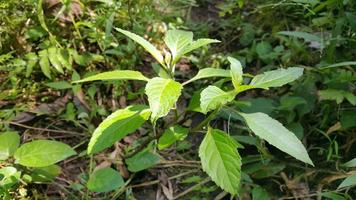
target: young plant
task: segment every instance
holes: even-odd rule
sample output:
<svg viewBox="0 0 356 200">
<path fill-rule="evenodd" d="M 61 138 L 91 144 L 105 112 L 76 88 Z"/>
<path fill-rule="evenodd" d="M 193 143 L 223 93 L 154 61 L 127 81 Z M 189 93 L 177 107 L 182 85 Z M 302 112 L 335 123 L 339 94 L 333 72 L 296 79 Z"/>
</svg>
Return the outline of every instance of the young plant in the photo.
<svg viewBox="0 0 356 200">
<path fill-rule="evenodd" d="M 0 196 L 4 199 L 11 199 L 10 191 L 19 183 L 40 183 L 52 181 L 60 172 L 61 168 L 54 164 L 76 154 L 74 150 L 66 144 L 49 140 L 37 140 L 20 145 L 20 136 L 15 132 L 9 131 L 1 134 L 0 135 Z"/>
<path fill-rule="evenodd" d="M 234 100 L 239 93 L 253 89 L 267 89 L 284 85 L 297 79 L 303 74 L 303 68 L 295 67 L 270 71 L 256 76 L 244 75 L 240 62 L 232 57 L 228 57 L 230 64 L 230 70 L 211 68 L 203 68 L 191 79 L 182 83 L 175 80 L 175 67 L 180 58 L 198 48 L 208 44 L 220 42 L 212 39 L 203 39 L 193 40 L 193 33 L 179 30 L 169 30 L 163 40 L 170 51 L 164 55 L 150 43 L 136 34 L 120 29 L 115 29 L 138 43 L 152 55 L 160 65 L 161 70 L 158 77 L 148 78 L 138 71 L 124 70 L 119 70 L 101 73 L 75 82 L 78 83 L 100 80 L 134 80 L 146 82 L 145 91 L 149 105 L 132 105 L 114 112 L 103 121 L 94 132 L 89 143 L 87 151 L 90 155 L 97 153 L 109 147 L 129 134 L 134 132 L 148 120 L 151 122 L 154 138 L 156 134 L 157 121 L 166 116 L 171 110 L 176 108 L 176 103 L 184 88 L 194 81 L 214 77 L 231 78 L 233 88 L 229 91 L 225 91 L 216 86 L 211 85 L 202 90 L 200 96 L 199 111 L 208 115 L 198 126 L 188 129 L 180 126 L 178 122 L 171 124 L 164 132 L 157 142 L 153 143 L 159 149 L 164 149 L 176 141 L 184 139 L 189 132 L 196 132 L 202 130 L 207 130 L 204 138 L 199 148 L 199 155 L 203 169 L 219 187 L 233 195 L 238 195 L 241 175 L 241 158 L 237 149 L 239 145 L 229 134 L 223 131 L 209 126 L 209 122 L 214 119 L 221 108 Z M 297 137 L 280 123 L 263 113 L 248 113 L 238 112 L 252 131 L 258 136 L 283 151 L 303 162 L 313 165 L 304 146 Z M 126 160 L 129 170 L 133 172 L 140 171 L 153 165 L 160 159 L 147 149 Z"/>
</svg>

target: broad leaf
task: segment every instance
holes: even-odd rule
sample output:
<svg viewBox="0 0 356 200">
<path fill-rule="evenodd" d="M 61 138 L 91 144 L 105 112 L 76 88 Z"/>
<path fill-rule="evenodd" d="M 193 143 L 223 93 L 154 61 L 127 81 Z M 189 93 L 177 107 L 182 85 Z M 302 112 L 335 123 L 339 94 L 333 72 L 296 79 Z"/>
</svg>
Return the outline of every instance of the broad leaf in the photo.
<svg viewBox="0 0 356 200">
<path fill-rule="evenodd" d="M 217 43 L 221 42 L 219 40 L 204 38 L 203 38 L 192 42 L 191 44 L 185 47 L 182 51 L 181 55 L 184 55 L 194 50 L 206 45 L 213 43 Z"/>
<path fill-rule="evenodd" d="M 14 155 L 16 162 L 24 166 L 29 167 L 44 167 L 52 165 L 67 158 L 76 154 L 76 153 L 71 147 L 66 144 L 60 142 L 48 140 L 37 140 L 27 143 L 23 144 L 21 147 L 17 149 Z"/>
<path fill-rule="evenodd" d="M 229 70 L 213 68 L 205 68 L 201 70 L 193 77 L 193 78 L 183 83 L 183 85 L 185 85 L 191 82 L 201 79 L 213 77 L 230 77 L 230 72 Z"/>
<path fill-rule="evenodd" d="M 236 90 L 237 89 L 238 89 L 241 84 L 243 80 L 243 74 L 242 67 L 240 62 L 234 58 L 230 57 L 228 57 L 228 61 L 230 62 L 230 73 L 232 78 L 232 82 Z"/>
<path fill-rule="evenodd" d="M 165 131 L 161 137 L 159 138 L 158 145 L 158 149 L 161 150 L 166 148 L 170 146 L 177 141 L 182 140 L 187 136 L 189 130 L 186 128 L 176 125 L 165 130 Z"/>
<path fill-rule="evenodd" d="M 181 94 L 182 86 L 181 84 L 171 79 L 166 79 L 158 77 L 152 79 L 150 79 L 146 85 L 145 92 L 148 97 L 148 99 L 150 107 L 152 113 L 151 118 L 154 123 L 158 118 L 159 118 L 167 115 L 170 110 L 174 107 L 176 102 Z"/>
<path fill-rule="evenodd" d="M 235 93 L 236 94 L 234 91 L 226 92 L 215 86 L 208 86 L 208 87 L 204 89 L 201 93 L 200 102 L 200 106 L 202 110 L 203 113 L 206 113 L 212 110 L 216 109 L 221 106 L 227 103 L 232 101 L 235 97 Z"/>
<path fill-rule="evenodd" d="M 130 32 L 119 28 L 116 28 L 116 30 L 130 38 L 141 45 L 144 49 L 150 53 L 160 64 L 164 66 L 164 62 L 163 57 L 159 50 L 155 47 L 149 42 L 140 36 L 136 34 Z"/>
<path fill-rule="evenodd" d="M 9 166 L 8 167 L 4 167 L 0 168 L 0 196 L 3 188 L 4 189 L 6 190 L 11 188 L 11 187 L 19 182 L 21 176 L 21 172 L 16 170 L 16 168 Z M 10 199 L 9 197 L 8 199 Z"/>
<path fill-rule="evenodd" d="M 88 154 L 96 153 L 105 149 L 113 145 L 116 141 L 120 140 L 140 127 L 149 117 L 151 113 L 147 106 L 141 105 L 133 105 L 135 106 L 130 106 L 124 109 L 117 110 L 106 118 L 96 129 L 93 134 L 90 140 L 88 147 Z"/>
<path fill-rule="evenodd" d="M 340 188 L 354 186 L 356 185 L 356 174 L 354 174 L 350 176 L 343 180 L 342 183 L 338 186 L 338 190 Z"/>
<path fill-rule="evenodd" d="M 303 73 L 303 68 L 295 67 L 291 67 L 286 69 L 281 69 L 269 71 L 254 77 L 251 82 L 250 85 L 255 87 L 258 88 L 262 88 L 267 89 L 270 87 L 278 87 L 286 84 L 295 80 L 300 77 Z"/>
<path fill-rule="evenodd" d="M 59 53 L 55 47 L 52 47 L 48 49 L 48 56 L 49 60 L 56 70 L 62 74 L 64 73 L 61 62 L 60 63 L 59 56 L 60 58 Z"/>
<path fill-rule="evenodd" d="M 236 142 L 231 139 L 229 135 L 222 131 L 215 129 L 209 128 L 207 133 L 199 148 L 199 156 L 201 160 L 203 170 L 207 173 L 216 184 L 226 191 L 234 195 L 238 193 L 240 183 L 241 173 L 241 158 L 237 150 L 237 146 Z"/>
<path fill-rule="evenodd" d="M 20 143 L 20 136 L 15 132 L 9 132 L 11 131 L 0 134 L 0 160 L 4 160 L 8 159 L 9 156 L 12 156 L 18 147 Z"/>
<path fill-rule="evenodd" d="M 51 79 L 50 65 L 48 57 L 48 52 L 47 50 L 43 50 L 39 52 L 39 56 L 40 60 L 39 59 L 39 64 L 44 75 L 49 78 Z"/>
<path fill-rule="evenodd" d="M 113 169 L 108 167 L 109 168 L 105 168 L 99 169 L 95 171 L 91 174 L 87 183 L 87 187 L 90 191 L 95 192 L 108 192 L 117 189 L 122 186 L 124 185 L 124 181 L 120 173 Z"/>
<path fill-rule="evenodd" d="M 299 160 L 314 166 L 305 148 L 301 142 L 296 136 L 296 135 L 284 127 L 281 123 L 274 119 L 263 113 L 257 112 L 259 113 L 253 113 L 249 114 L 243 113 L 239 113 L 245 120 L 248 126 L 255 134 L 268 142 L 272 145 L 294 157 Z"/>
<path fill-rule="evenodd" d="M 148 78 L 143 75 L 142 74 L 141 72 L 129 70 L 117 70 L 113 71 L 100 73 L 96 75 L 91 76 L 78 81 L 73 82 L 76 83 L 91 81 L 95 81 L 99 80 L 101 81 L 114 80 L 137 80 L 148 81 Z"/>
<path fill-rule="evenodd" d="M 178 58 L 182 56 L 182 50 L 193 41 L 193 33 L 191 32 L 179 30 L 168 30 L 166 34 L 164 40 L 164 41 L 171 52 L 173 60 L 175 60 L 180 59 Z"/>
<path fill-rule="evenodd" d="M 128 170 L 132 172 L 136 172 L 144 170 L 154 166 L 155 165 L 160 161 L 160 157 L 146 149 L 142 151 L 130 158 L 126 159 L 126 161 L 125 161 L 128 167 Z"/>
</svg>

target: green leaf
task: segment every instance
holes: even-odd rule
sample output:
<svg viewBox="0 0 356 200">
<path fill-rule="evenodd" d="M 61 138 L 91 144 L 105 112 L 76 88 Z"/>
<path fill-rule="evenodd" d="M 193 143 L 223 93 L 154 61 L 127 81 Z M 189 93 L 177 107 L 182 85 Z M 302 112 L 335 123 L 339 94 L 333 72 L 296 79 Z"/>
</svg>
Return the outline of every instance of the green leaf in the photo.
<svg viewBox="0 0 356 200">
<path fill-rule="evenodd" d="M 161 150 L 166 148 L 170 146 L 177 141 L 182 140 L 187 136 L 189 130 L 188 129 L 178 125 L 176 125 L 165 130 L 165 131 L 161 137 L 159 138 L 158 145 L 158 149 Z"/>
<path fill-rule="evenodd" d="M 118 80 L 137 80 L 148 81 L 149 79 L 143 75 L 142 74 L 141 72 L 129 70 L 114 70 L 116 71 L 105 72 L 94 75 L 83 79 L 78 81 L 74 81 L 73 83 L 78 83 L 90 81 L 94 81 L 101 80 L 99 81 Z"/>
<path fill-rule="evenodd" d="M 208 87 L 204 89 L 201 93 L 200 102 L 200 106 L 202 110 L 203 113 L 206 113 L 212 110 L 216 109 L 221 106 L 227 103 L 232 101 L 235 97 L 236 93 L 234 91 L 230 92 L 226 92 L 215 86 L 208 86 Z"/>
<path fill-rule="evenodd" d="M 253 199 L 251 200 L 267 200 L 272 199 L 269 196 L 267 191 L 263 188 L 259 186 L 255 186 L 257 187 L 254 187 L 252 191 L 252 195 Z"/>
<path fill-rule="evenodd" d="M 345 187 L 355 186 L 356 184 L 356 174 L 354 174 L 350 176 L 343 180 L 341 184 L 339 185 L 337 189 L 339 189 Z"/>
<path fill-rule="evenodd" d="M 3 177 L 1 178 L 0 179 L 0 196 L 1 194 L 1 189 L 5 189 L 5 190 L 9 189 L 14 185 L 19 182 L 21 176 L 21 172 L 16 170 L 16 168 L 10 166 L 8 167 L 4 167 L 0 168 L 0 177 Z"/>
<path fill-rule="evenodd" d="M 241 158 L 237 150 L 237 144 L 226 133 L 220 130 L 216 129 L 209 128 L 207 133 L 204 138 L 199 148 L 199 156 L 201 160 L 203 170 L 207 173 L 216 184 L 226 191 L 234 195 L 236 195 L 238 192 L 241 176 Z"/>
<path fill-rule="evenodd" d="M 25 56 L 27 60 L 26 75 L 27 78 L 30 77 L 31 74 L 35 65 L 36 65 L 38 61 L 38 57 L 35 53 L 31 52 L 29 54 L 28 52 Z"/>
<path fill-rule="evenodd" d="M 201 70 L 199 70 L 199 72 L 193 78 L 183 83 L 183 85 L 185 85 L 189 83 L 200 79 L 214 77 L 230 77 L 230 72 L 229 70 L 213 68 L 205 68 Z"/>
<path fill-rule="evenodd" d="M 96 129 L 93 134 L 90 140 L 88 147 L 88 154 L 93 154 L 103 150 L 108 147 L 114 144 L 116 141 L 120 140 L 140 127 L 149 117 L 151 113 L 147 106 L 143 105 L 133 105 L 135 106 L 130 106 L 124 109 L 117 110 L 106 118 Z"/>
<path fill-rule="evenodd" d="M 70 55 L 65 49 L 58 49 L 58 54 L 57 54 L 59 62 L 61 63 L 61 65 L 69 70 L 72 70 L 72 66 L 71 62 L 72 63 Z"/>
<path fill-rule="evenodd" d="M 16 162 L 24 166 L 29 167 L 44 167 L 52 165 L 67 158 L 76 154 L 76 153 L 71 147 L 66 144 L 60 142 L 48 140 L 38 140 L 30 142 L 24 144 L 19 148 L 16 151 L 14 155 Z"/>
<path fill-rule="evenodd" d="M 31 172 L 32 182 L 38 183 L 42 183 L 49 182 L 53 181 L 55 177 L 57 177 L 60 173 L 62 168 L 57 165 L 50 165 L 50 166 L 38 168 L 34 169 L 32 173 Z"/>
<path fill-rule="evenodd" d="M 150 108 L 152 112 L 151 119 L 154 122 L 159 118 L 167 115 L 170 110 L 174 107 L 176 102 L 181 94 L 182 86 L 181 84 L 171 79 L 166 79 L 158 77 L 152 79 L 150 79 L 146 85 L 145 92 L 148 97 Z"/>
<path fill-rule="evenodd" d="M 172 55 L 173 60 L 178 60 L 182 55 L 182 50 L 188 45 L 193 42 L 193 33 L 191 32 L 179 30 L 168 30 L 166 34 L 164 40 Z"/>
<path fill-rule="evenodd" d="M 336 192 L 323 192 L 321 193 L 322 197 L 323 197 L 333 200 L 347 200 L 342 196 L 344 195 Z"/>
<path fill-rule="evenodd" d="M 15 132 L 9 132 L 11 131 L 0 134 L 0 160 L 4 160 L 8 159 L 9 156 L 12 156 L 18 147 L 20 143 L 20 136 Z"/>
<path fill-rule="evenodd" d="M 298 38 L 301 38 L 307 41 L 313 41 L 320 42 L 321 44 L 322 40 L 323 39 L 318 36 L 308 33 L 304 32 L 292 31 L 281 31 L 276 34 L 290 36 Z"/>
<path fill-rule="evenodd" d="M 39 52 L 39 56 L 40 60 L 39 59 L 39 64 L 43 73 L 44 73 L 44 75 L 50 79 L 51 79 L 50 65 L 48 57 L 48 52 L 47 50 L 43 50 Z"/>
<path fill-rule="evenodd" d="M 155 165 L 160 161 L 160 157 L 157 155 L 153 153 L 152 153 L 146 149 L 142 151 L 130 158 L 126 159 L 126 163 L 128 167 L 128 170 L 132 172 L 136 172 L 153 167 Z"/>
<path fill-rule="evenodd" d="M 90 191 L 95 192 L 107 192 L 118 189 L 124 185 L 124 181 L 120 173 L 113 169 L 108 167 L 109 168 L 105 168 L 99 169 L 95 171 L 91 174 L 87 183 L 87 187 Z"/>
<path fill-rule="evenodd" d="M 181 55 L 184 55 L 194 50 L 206 45 L 213 43 L 217 43 L 221 42 L 219 40 L 204 38 L 202 38 L 192 42 L 191 44 L 186 46 L 182 51 Z"/>
<path fill-rule="evenodd" d="M 72 88 L 72 85 L 66 81 L 57 81 L 59 82 L 54 82 L 46 83 L 45 85 L 52 88 L 60 90 Z"/>
<path fill-rule="evenodd" d="M 237 89 L 238 89 L 241 84 L 243 80 L 243 73 L 241 64 L 237 59 L 230 57 L 227 58 L 230 63 L 230 73 L 232 78 L 232 82 L 236 90 Z"/>
<path fill-rule="evenodd" d="M 281 69 L 269 71 L 259 75 L 255 76 L 252 80 L 250 84 L 251 85 L 257 88 L 262 88 L 267 89 L 270 87 L 278 87 L 286 84 L 295 80 L 300 77 L 303 73 L 303 68 L 295 67 L 291 67 L 286 69 Z"/>
<path fill-rule="evenodd" d="M 281 123 L 274 119 L 263 113 L 257 112 L 259 113 L 253 113 L 249 114 L 243 113 L 239 113 L 245 120 L 250 129 L 258 136 L 270 143 L 270 144 L 287 153 L 299 160 L 314 166 L 305 148 L 298 138 L 297 138 L 295 134 L 286 129 Z"/>
<path fill-rule="evenodd" d="M 341 90 L 331 89 L 327 89 L 325 90 L 321 90 L 319 91 L 319 95 L 321 100 L 335 100 L 337 104 L 339 104 L 343 102 L 345 98 L 349 101 L 350 104 L 355 105 L 356 105 L 356 96 L 350 92 Z"/>
<path fill-rule="evenodd" d="M 163 57 L 159 50 L 158 50 L 149 42 L 140 36 L 136 34 L 130 32 L 119 28 L 115 28 L 116 30 L 130 38 L 141 45 L 144 49 L 150 53 L 161 65 L 165 66 L 164 63 Z"/>
<path fill-rule="evenodd" d="M 64 73 L 61 62 L 60 62 L 59 58 L 59 54 L 57 50 L 57 48 L 53 47 L 52 47 L 48 49 L 48 56 L 49 60 L 56 70 L 62 74 Z"/>
<path fill-rule="evenodd" d="M 356 167 L 356 158 L 353 159 L 349 161 L 344 164 L 345 167 L 351 167 L 349 168 L 354 167 Z"/>
</svg>

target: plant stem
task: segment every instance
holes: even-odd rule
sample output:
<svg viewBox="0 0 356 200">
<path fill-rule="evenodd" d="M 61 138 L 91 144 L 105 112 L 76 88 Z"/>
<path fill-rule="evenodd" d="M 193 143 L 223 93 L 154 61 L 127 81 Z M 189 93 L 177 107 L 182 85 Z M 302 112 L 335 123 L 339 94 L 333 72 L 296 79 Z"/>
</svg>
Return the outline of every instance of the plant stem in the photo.
<svg viewBox="0 0 356 200">
<path fill-rule="evenodd" d="M 193 129 L 192 128 L 190 132 L 195 132 L 201 129 L 205 126 L 214 118 L 215 118 L 216 114 L 218 113 L 220 109 L 217 109 L 215 110 L 209 114 L 207 118 L 206 118 L 195 127 Z"/>
</svg>

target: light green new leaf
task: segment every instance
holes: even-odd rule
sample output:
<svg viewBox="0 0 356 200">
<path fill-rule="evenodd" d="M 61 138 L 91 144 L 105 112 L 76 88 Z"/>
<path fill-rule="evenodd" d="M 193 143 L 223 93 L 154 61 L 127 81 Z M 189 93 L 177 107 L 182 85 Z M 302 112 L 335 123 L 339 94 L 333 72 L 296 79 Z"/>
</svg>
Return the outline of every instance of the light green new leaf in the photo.
<svg viewBox="0 0 356 200">
<path fill-rule="evenodd" d="M 44 75 L 50 79 L 51 79 L 50 64 L 48 57 L 48 52 L 47 50 L 43 50 L 39 52 L 39 56 L 40 60 L 39 59 L 39 64 Z"/>
<path fill-rule="evenodd" d="M 245 120 L 248 126 L 255 134 L 268 142 L 272 145 L 294 157 L 299 160 L 314 166 L 305 148 L 301 142 L 296 136 L 296 135 L 284 127 L 281 123 L 274 119 L 263 113 L 257 112 L 259 113 L 253 113 L 249 114 L 243 113 L 239 113 Z"/>
<path fill-rule="evenodd" d="M 171 52 L 173 60 L 178 60 L 182 55 L 182 50 L 188 45 L 193 42 L 193 33 L 191 32 L 179 30 L 168 30 L 166 34 L 164 40 L 164 41 Z"/>
<path fill-rule="evenodd" d="M 230 77 L 230 72 L 229 70 L 213 68 L 205 68 L 201 70 L 199 70 L 199 71 L 193 78 L 183 83 L 183 85 L 185 85 L 191 82 L 201 79 L 213 77 Z"/>
<path fill-rule="evenodd" d="M 24 166 L 29 167 L 44 167 L 52 165 L 67 158 L 76 154 L 76 153 L 71 147 L 66 144 L 60 142 L 48 140 L 37 140 L 27 143 L 23 144 L 21 147 L 17 149 L 14 155 L 16 162 Z"/>
<path fill-rule="evenodd" d="M 112 145 L 117 141 L 120 140 L 140 127 L 149 117 L 151 113 L 147 106 L 143 105 L 133 105 L 135 106 L 130 106 L 124 109 L 117 110 L 106 118 L 96 129 L 93 134 L 90 140 L 88 147 L 88 154 L 91 154 L 99 152 Z"/>
<path fill-rule="evenodd" d="M 60 63 L 59 57 L 59 53 L 57 48 L 53 47 L 52 47 L 48 49 L 48 56 L 49 60 L 56 70 L 62 74 L 64 73 L 61 62 Z"/>
<path fill-rule="evenodd" d="M 236 90 L 237 89 L 238 89 L 241 84 L 243 80 L 243 73 L 241 64 L 237 59 L 230 57 L 227 58 L 230 63 L 230 73 L 232 78 L 232 82 Z"/>
<path fill-rule="evenodd" d="M 87 183 L 87 187 L 90 191 L 95 192 L 108 192 L 117 189 L 122 186 L 124 185 L 124 181 L 120 173 L 113 169 L 108 167 L 109 168 L 105 168 L 99 169 L 95 171 L 91 174 Z"/>
<path fill-rule="evenodd" d="M 208 87 L 204 89 L 201 93 L 200 102 L 200 106 L 202 110 L 203 113 L 206 113 L 219 107 L 227 103 L 232 101 L 235 97 L 236 93 L 234 91 L 226 92 L 215 86 L 208 86 Z"/>
<path fill-rule="evenodd" d="M 345 187 L 355 186 L 356 184 L 356 174 L 354 174 L 350 176 L 343 180 L 342 182 L 338 187 L 338 189 Z"/>
<path fill-rule="evenodd" d="M 250 83 L 250 85 L 251 85 L 257 88 L 262 88 L 267 89 L 270 87 L 278 87 L 284 85 L 297 79 L 303 74 L 303 68 L 297 67 L 292 67 L 285 69 L 281 69 L 269 71 L 262 74 L 260 74 L 254 77 Z"/>
<path fill-rule="evenodd" d="M 178 99 L 181 94 L 182 86 L 181 84 L 171 79 L 166 79 L 158 77 L 152 79 L 150 79 L 146 85 L 145 90 L 145 92 L 148 97 L 148 99 L 151 111 L 152 112 L 151 119 L 154 122 L 159 118 L 167 115 L 169 111 L 173 108 Z"/>
<path fill-rule="evenodd" d="M 182 140 L 186 137 L 189 131 L 188 129 L 178 125 L 176 125 L 165 130 L 165 131 L 161 137 L 159 138 L 158 145 L 158 149 L 161 150 L 166 148 L 170 146 L 177 141 Z"/>
<path fill-rule="evenodd" d="M 0 134 L 0 160 L 4 160 L 8 159 L 9 156 L 12 156 L 18 147 L 20 143 L 20 136 L 15 132 L 9 132 L 11 131 Z"/>
<path fill-rule="evenodd" d="M 221 42 L 219 40 L 204 38 L 200 38 L 202 39 L 199 39 L 195 41 L 194 41 L 185 47 L 182 51 L 181 55 L 184 55 L 194 50 L 206 45 L 213 43 L 217 43 Z"/>
<path fill-rule="evenodd" d="M 353 159 L 343 164 L 345 167 L 356 167 L 356 158 L 353 158 Z"/>
<path fill-rule="evenodd" d="M 130 158 L 126 159 L 126 161 L 125 161 L 128 167 L 128 170 L 132 172 L 136 172 L 144 170 L 154 166 L 155 165 L 160 161 L 160 156 L 157 156 L 159 155 L 153 153 L 146 149 L 142 151 Z"/>
<path fill-rule="evenodd" d="M 238 192 L 241 176 L 241 158 L 237 150 L 237 145 L 230 136 L 221 130 L 209 128 L 207 133 L 204 138 L 199 148 L 199 157 L 200 157 L 203 170 L 208 174 L 215 183 L 223 189 L 231 194 L 236 195 Z"/>
<path fill-rule="evenodd" d="M 143 75 L 142 74 L 141 72 L 129 70 L 114 70 L 116 71 L 105 72 L 94 75 L 83 79 L 78 81 L 74 81 L 73 83 L 78 83 L 90 81 L 95 81 L 100 80 L 100 81 L 119 80 L 135 80 L 148 81 L 149 79 Z"/>
<path fill-rule="evenodd" d="M 115 28 L 116 30 L 130 38 L 141 45 L 144 49 L 150 53 L 160 64 L 164 66 L 164 60 L 162 55 L 160 51 L 149 42 L 140 36 L 136 34 L 130 32 L 119 28 Z"/>
</svg>

